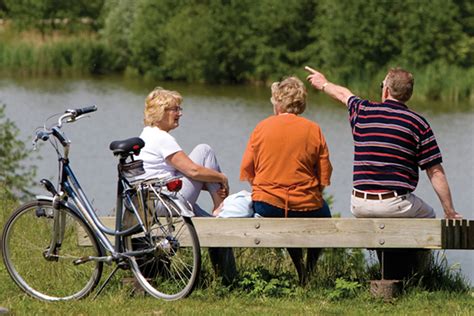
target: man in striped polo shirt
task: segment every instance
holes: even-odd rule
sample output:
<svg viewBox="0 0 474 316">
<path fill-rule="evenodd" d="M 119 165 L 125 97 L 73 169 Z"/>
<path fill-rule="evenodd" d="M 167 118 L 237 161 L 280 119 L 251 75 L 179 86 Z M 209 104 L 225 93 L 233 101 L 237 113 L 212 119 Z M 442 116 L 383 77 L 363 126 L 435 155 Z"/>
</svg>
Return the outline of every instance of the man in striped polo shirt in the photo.
<svg viewBox="0 0 474 316">
<path fill-rule="evenodd" d="M 410 98 L 413 92 L 414 80 L 412 74 L 400 68 L 390 69 L 381 85 L 381 103 L 375 103 L 357 97 L 348 89 L 328 81 L 323 74 L 309 67 L 304 67 L 311 74 L 306 78 L 315 88 L 324 92 L 335 99 L 347 105 L 354 142 L 354 153 L 353 188 L 351 200 L 351 210 L 355 217 L 408 217 L 435 218 L 434 209 L 413 193 L 419 180 L 418 168 L 426 171 L 431 183 L 441 202 L 446 218 L 463 218 L 454 209 L 450 191 L 443 167 L 441 154 L 434 135 L 428 122 L 420 115 L 409 109 L 405 104 Z"/>
</svg>

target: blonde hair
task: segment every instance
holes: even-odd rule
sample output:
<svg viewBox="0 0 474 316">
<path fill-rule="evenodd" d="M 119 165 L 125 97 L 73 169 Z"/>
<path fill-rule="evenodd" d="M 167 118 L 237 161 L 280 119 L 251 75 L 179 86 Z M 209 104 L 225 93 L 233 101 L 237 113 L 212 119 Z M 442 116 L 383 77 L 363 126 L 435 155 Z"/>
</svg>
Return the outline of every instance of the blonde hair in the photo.
<svg viewBox="0 0 474 316">
<path fill-rule="evenodd" d="M 388 73 L 386 77 L 385 84 L 390 90 L 390 95 L 397 100 L 404 102 L 408 101 L 411 97 L 413 92 L 414 84 L 414 79 L 413 75 L 409 72 L 400 68 L 393 68 L 388 71 Z"/>
<path fill-rule="evenodd" d="M 145 102 L 144 117 L 144 126 L 155 126 L 156 122 L 161 120 L 166 109 L 171 107 L 178 106 L 182 103 L 182 96 L 178 92 L 174 91 L 166 90 L 160 87 L 157 87 L 147 95 Z"/>
<path fill-rule="evenodd" d="M 306 102 L 307 92 L 306 88 L 301 80 L 296 77 L 292 76 L 287 78 L 280 82 L 274 82 L 271 87 L 272 95 L 271 102 L 279 107 L 281 112 L 288 113 L 299 114 L 303 113 L 306 107 Z"/>
</svg>

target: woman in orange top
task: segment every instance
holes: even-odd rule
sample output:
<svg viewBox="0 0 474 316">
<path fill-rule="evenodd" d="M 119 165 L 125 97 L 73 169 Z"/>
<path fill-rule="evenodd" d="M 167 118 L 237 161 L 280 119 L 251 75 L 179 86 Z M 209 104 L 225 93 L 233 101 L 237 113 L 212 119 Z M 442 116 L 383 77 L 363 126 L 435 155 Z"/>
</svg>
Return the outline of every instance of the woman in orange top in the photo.
<svg viewBox="0 0 474 316">
<path fill-rule="evenodd" d="M 332 171 L 328 149 L 322 132 L 318 124 L 298 115 L 305 111 L 307 91 L 302 81 L 295 77 L 289 77 L 282 81 L 273 83 L 271 89 L 274 115 L 264 120 L 257 125 L 251 135 L 242 159 L 240 177 L 241 181 L 249 181 L 252 187 L 252 196 L 254 212 L 264 217 L 332 217 L 329 208 L 322 196 L 323 189 L 330 184 L 330 178 Z M 308 249 L 306 268 L 303 261 L 302 249 L 287 248 L 295 265 L 301 283 L 305 283 L 315 265 L 321 249 L 316 248 Z"/>
</svg>

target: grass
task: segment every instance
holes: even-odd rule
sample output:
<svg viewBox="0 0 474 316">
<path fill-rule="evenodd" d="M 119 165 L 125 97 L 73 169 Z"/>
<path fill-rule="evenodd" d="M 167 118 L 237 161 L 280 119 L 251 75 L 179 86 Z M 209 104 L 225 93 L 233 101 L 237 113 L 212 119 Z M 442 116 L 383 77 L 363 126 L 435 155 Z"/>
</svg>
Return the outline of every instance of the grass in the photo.
<svg viewBox="0 0 474 316">
<path fill-rule="evenodd" d="M 335 300 L 329 298 L 328 292 L 322 289 L 305 289 L 297 287 L 292 294 L 282 297 L 267 297 L 260 295 L 250 296 L 238 291 L 232 291 L 215 286 L 207 289 L 198 289 L 187 299 L 171 302 L 158 300 L 146 295 L 132 293 L 130 287 L 121 285 L 117 277 L 112 282 L 97 299 L 87 298 L 81 301 L 54 303 L 49 303 L 36 300 L 25 295 L 11 282 L 2 266 L 0 270 L 0 306 L 6 307 L 15 315 L 33 314 L 38 315 L 113 315 L 117 314 L 164 315 L 319 315 L 376 315 L 383 314 L 406 315 L 470 315 L 474 309 L 474 299 L 472 294 L 455 292 L 441 291 L 431 292 L 415 289 L 388 303 L 371 297 L 366 289 L 359 290 L 356 295 Z"/>
<path fill-rule="evenodd" d="M 203 270 L 199 285 L 189 298 L 172 302 L 161 301 L 135 291 L 131 285 L 124 285 L 121 280 L 125 276 L 131 276 L 129 271 L 120 271 L 111 281 L 97 298 L 93 299 L 94 293 L 89 297 L 79 301 L 53 303 L 43 302 L 28 296 L 15 285 L 7 273 L 4 265 L 0 263 L 0 307 L 8 308 L 12 315 L 104 315 L 127 314 L 156 315 L 363 315 L 393 314 L 398 315 L 471 315 L 474 308 L 474 292 L 459 272 L 450 268 L 442 255 L 433 258 L 432 268 L 421 277 L 410 279 L 403 294 L 389 302 L 374 298 L 369 293 L 369 280 L 378 278 L 376 266 L 367 266 L 365 255 L 359 250 L 350 250 L 336 249 L 326 250 L 318 263 L 316 275 L 306 287 L 299 287 L 292 263 L 284 249 L 236 249 L 235 253 L 240 276 L 231 286 L 225 287 L 214 275 L 207 252 L 203 250 Z M 0 193 L 0 228 L 4 224 L 16 203 L 6 199 Z M 101 282 L 105 280 L 113 267 L 106 266 Z"/>
</svg>

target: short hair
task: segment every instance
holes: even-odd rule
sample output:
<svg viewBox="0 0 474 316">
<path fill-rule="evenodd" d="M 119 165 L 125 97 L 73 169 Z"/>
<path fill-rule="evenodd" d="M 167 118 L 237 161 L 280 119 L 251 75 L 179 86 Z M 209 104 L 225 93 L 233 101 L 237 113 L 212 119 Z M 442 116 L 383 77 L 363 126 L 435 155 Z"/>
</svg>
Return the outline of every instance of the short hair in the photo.
<svg viewBox="0 0 474 316">
<path fill-rule="evenodd" d="M 390 95 L 397 100 L 404 102 L 408 101 L 411 97 L 413 92 L 414 84 L 414 79 L 413 75 L 409 72 L 400 68 L 391 68 L 388 72 L 386 77 L 385 84 L 390 90 Z"/>
<path fill-rule="evenodd" d="M 286 78 L 280 82 L 274 82 L 271 86 L 272 96 L 271 100 L 273 104 L 277 104 L 282 112 L 287 113 L 299 114 L 303 113 L 306 107 L 306 102 L 307 92 L 306 88 L 301 80 L 296 77 L 292 76 Z"/>
<path fill-rule="evenodd" d="M 157 87 L 147 95 L 145 102 L 144 117 L 144 126 L 155 126 L 156 122 L 162 119 L 165 109 L 181 105 L 182 101 L 182 96 L 178 92 L 174 91 L 166 90 L 160 87 Z"/>
</svg>

